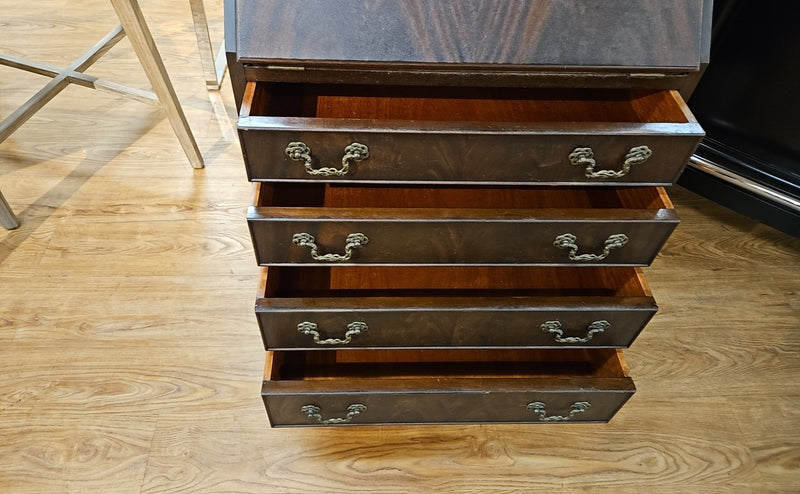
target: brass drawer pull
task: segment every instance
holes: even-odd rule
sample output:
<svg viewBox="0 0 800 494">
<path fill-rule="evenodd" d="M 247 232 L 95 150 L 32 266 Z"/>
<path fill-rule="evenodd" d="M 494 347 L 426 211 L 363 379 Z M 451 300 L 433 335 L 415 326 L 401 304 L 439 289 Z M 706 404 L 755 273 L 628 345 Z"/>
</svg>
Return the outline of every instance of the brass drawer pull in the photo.
<svg viewBox="0 0 800 494">
<path fill-rule="evenodd" d="M 556 247 L 562 249 L 570 249 L 569 255 L 569 259 L 575 261 L 599 261 L 604 259 L 609 255 L 611 250 L 623 247 L 629 240 L 625 234 L 614 234 L 609 236 L 604 243 L 604 249 L 602 254 L 578 254 L 579 247 L 576 245 L 577 238 L 574 234 L 566 233 L 556 237 L 553 244 Z"/>
<path fill-rule="evenodd" d="M 314 323 L 306 321 L 303 321 L 297 325 L 297 331 L 305 335 L 311 335 L 315 343 L 319 345 L 345 345 L 351 342 L 353 336 L 367 331 L 368 327 L 366 323 L 357 321 L 348 324 L 344 339 L 334 338 L 330 338 L 322 340 L 318 331 L 318 325 Z"/>
<path fill-rule="evenodd" d="M 308 419 L 316 419 L 317 422 L 326 425 L 350 423 L 354 417 L 366 411 L 367 407 L 362 404 L 352 404 L 347 407 L 347 413 L 345 417 L 324 419 L 322 413 L 320 406 L 308 404 L 301 407 L 301 412 L 307 415 Z"/>
<path fill-rule="evenodd" d="M 342 167 L 338 169 L 331 167 L 324 167 L 316 169 L 313 166 L 310 148 L 304 142 L 290 142 L 284 151 L 291 160 L 304 162 L 305 171 L 310 175 L 327 177 L 332 176 L 343 176 L 349 173 L 352 162 L 359 162 L 365 160 L 369 157 L 369 151 L 367 146 L 359 143 L 353 143 L 345 147 L 345 153 L 341 161 Z"/>
<path fill-rule="evenodd" d="M 643 145 L 631 148 L 627 154 L 621 170 L 617 171 L 611 170 L 603 170 L 595 171 L 596 162 L 592 148 L 588 147 L 574 149 L 568 156 L 571 164 L 574 165 L 585 166 L 585 176 L 589 178 L 620 178 L 629 173 L 631 166 L 641 164 L 647 161 L 652 154 L 652 150 L 648 147 Z"/>
<path fill-rule="evenodd" d="M 547 416 L 546 404 L 542 402 L 532 402 L 527 405 L 526 409 L 531 412 L 539 415 L 539 420 L 545 422 L 559 422 L 570 421 L 576 415 L 587 411 L 592 405 L 586 401 L 580 401 L 572 404 L 569 414 L 565 416 L 554 415 L 552 416 Z"/>
<path fill-rule="evenodd" d="M 562 324 L 558 321 L 553 321 L 547 321 L 541 324 L 540 328 L 544 331 L 555 335 L 555 341 L 559 343 L 585 343 L 592 339 L 595 334 L 602 333 L 611 325 L 607 320 L 600 320 L 590 323 L 587 329 L 587 333 L 585 337 L 563 337 Z"/>
<path fill-rule="evenodd" d="M 302 232 L 293 235 L 292 242 L 296 245 L 302 247 L 307 247 L 311 249 L 311 255 L 314 260 L 332 262 L 345 262 L 350 260 L 354 250 L 362 247 L 369 242 L 368 237 L 362 233 L 351 233 L 346 238 L 345 251 L 344 255 L 336 254 L 319 254 L 319 248 L 315 242 L 315 237 L 310 234 Z"/>
</svg>

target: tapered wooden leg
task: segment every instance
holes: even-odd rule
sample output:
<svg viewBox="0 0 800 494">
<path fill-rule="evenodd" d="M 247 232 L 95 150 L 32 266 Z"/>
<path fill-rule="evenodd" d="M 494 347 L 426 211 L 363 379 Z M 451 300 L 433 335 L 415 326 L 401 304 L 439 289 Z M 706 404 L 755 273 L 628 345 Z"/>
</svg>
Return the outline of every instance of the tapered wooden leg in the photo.
<svg viewBox="0 0 800 494">
<path fill-rule="evenodd" d="M 227 61 L 225 55 L 224 42 L 220 47 L 215 58 L 208 29 L 208 25 L 203 0 L 189 0 L 202 65 L 208 90 L 219 90 L 224 76 L 227 65 Z"/>
<path fill-rule="evenodd" d="M 4 228 L 9 229 L 14 229 L 19 226 L 19 222 L 0 191 L 0 223 Z"/>
<path fill-rule="evenodd" d="M 157 96 L 178 139 L 186 154 L 192 166 L 196 168 L 204 168 L 203 159 L 172 85 L 137 0 L 110 0 L 148 78 L 154 92 Z"/>
</svg>

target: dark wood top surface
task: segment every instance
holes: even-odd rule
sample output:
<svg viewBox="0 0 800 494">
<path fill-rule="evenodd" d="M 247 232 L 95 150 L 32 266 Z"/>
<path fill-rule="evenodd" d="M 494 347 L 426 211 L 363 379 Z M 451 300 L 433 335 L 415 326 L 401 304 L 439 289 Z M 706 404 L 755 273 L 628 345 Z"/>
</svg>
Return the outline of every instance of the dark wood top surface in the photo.
<svg viewBox="0 0 800 494">
<path fill-rule="evenodd" d="M 519 67 L 533 65 L 556 66 L 697 68 L 702 58 L 703 0 L 329 0 L 236 0 L 236 50 L 239 60 L 315 66 L 343 66 L 355 64 L 366 66 L 428 65 L 433 64 L 487 66 L 506 65 Z"/>
</svg>

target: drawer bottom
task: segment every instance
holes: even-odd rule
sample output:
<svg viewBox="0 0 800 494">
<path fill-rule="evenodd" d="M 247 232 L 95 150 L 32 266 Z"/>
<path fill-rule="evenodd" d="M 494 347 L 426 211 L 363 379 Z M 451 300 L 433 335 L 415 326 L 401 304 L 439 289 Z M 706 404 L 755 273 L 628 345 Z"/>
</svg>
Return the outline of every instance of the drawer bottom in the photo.
<svg viewBox="0 0 800 494">
<path fill-rule="evenodd" d="M 416 350 L 278 351 L 268 352 L 262 391 L 262 395 L 272 426 L 294 426 L 395 424 L 607 422 L 635 391 L 621 351 L 612 349 L 526 350 Z"/>
</svg>

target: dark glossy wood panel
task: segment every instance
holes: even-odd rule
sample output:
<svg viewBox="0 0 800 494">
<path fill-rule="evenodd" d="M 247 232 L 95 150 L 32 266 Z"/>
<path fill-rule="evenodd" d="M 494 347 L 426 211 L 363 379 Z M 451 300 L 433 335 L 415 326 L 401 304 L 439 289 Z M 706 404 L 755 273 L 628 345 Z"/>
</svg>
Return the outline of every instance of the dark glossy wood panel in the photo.
<svg viewBox="0 0 800 494">
<path fill-rule="evenodd" d="M 248 209 L 248 220 L 258 263 L 264 265 L 323 265 L 327 263 L 312 259 L 309 248 L 292 244 L 295 234 L 305 233 L 313 236 L 321 254 L 344 254 L 347 236 L 354 233 L 366 234 L 369 243 L 354 250 L 344 264 L 408 265 L 441 264 L 450 265 L 469 264 L 512 265 L 536 264 L 557 265 L 648 265 L 679 222 L 663 191 L 656 188 L 618 189 L 478 188 L 366 187 L 270 185 L 262 182 L 260 189 L 270 199 Z M 554 246 L 555 238 L 568 233 L 577 237 L 578 254 L 602 254 L 606 242 L 612 235 L 625 234 L 629 241 L 600 260 L 571 261 L 568 250 Z M 630 196 L 636 200 L 629 206 L 626 202 Z"/>
<path fill-rule="evenodd" d="M 270 268 L 264 272 L 264 286 L 256 302 L 256 312 L 266 350 L 308 349 L 422 347 L 447 348 L 483 347 L 627 347 L 658 309 L 639 270 L 632 268 L 601 268 L 588 272 L 579 268 L 392 268 L 340 267 L 336 268 Z M 307 322 L 315 325 L 316 336 L 300 330 Z M 352 334 L 348 330 L 354 322 L 363 325 Z M 560 333 L 549 330 L 555 320 Z M 591 331 L 599 325 L 603 329 Z"/>
<path fill-rule="evenodd" d="M 611 350 L 538 352 L 534 351 L 484 351 L 348 352 L 268 352 L 262 396 L 272 425 L 321 425 L 316 418 L 310 418 L 301 408 L 309 405 L 318 407 L 323 419 L 346 417 L 349 406 L 360 404 L 364 409 L 343 425 L 418 423 L 545 422 L 529 405 L 535 402 L 544 403 L 545 417 L 569 417 L 570 422 L 607 422 L 635 391 L 620 353 Z M 571 408 L 578 402 L 589 403 L 584 411 L 570 415 Z"/>
<path fill-rule="evenodd" d="M 512 0 L 501 2 L 488 2 L 480 0 L 383 0 L 378 2 L 359 0 L 238 0 L 236 17 L 238 54 L 241 61 L 308 66 L 373 64 L 390 67 L 399 65 L 474 66 L 585 66 L 697 68 L 704 47 L 702 41 L 703 0 L 646 0 L 635 2 L 620 0 L 587 3 L 579 0 Z"/>
<path fill-rule="evenodd" d="M 675 180 L 704 134 L 678 93 L 669 91 L 585 90 L 578 91 L 517 89 L 378 87 L 278 84 L 259 83 L 248 88 L 238 126 L 248 175 L 251 180 L 292 180 L 360 182 L 431 182 L 593 184 L 670 184 Z M 289 142 L 303 142 L 310 147 L 314 167 L 340 167 L 345 147 L 356 141 L 369 147 L 369 159 L 352 163 L 346 176 L 311 176 L 302 162 L 290 159 L 285 151 Z M 587 178 L 585 166 L 571 164 L 569 156 L 577 148 L 591 147 L 599 170 L 621 170 L 629 150 L 646 144 L 653 154 L 622 177 Z"/>
</svg>

